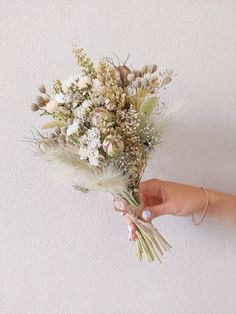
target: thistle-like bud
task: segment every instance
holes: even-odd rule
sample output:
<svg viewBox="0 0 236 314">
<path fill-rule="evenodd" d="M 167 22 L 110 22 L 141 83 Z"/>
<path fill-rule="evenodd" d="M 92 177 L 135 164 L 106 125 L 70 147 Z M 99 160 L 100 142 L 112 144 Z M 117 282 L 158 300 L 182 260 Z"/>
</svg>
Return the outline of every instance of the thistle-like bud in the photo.
<svg viewBox="0 0 236 314">
<path fill-rule="evenodd" d="M 124 142 L 123 142 L 121 137 L 119 136 L 108 135 L 104 140 L 103 143 L 103 149 L 108 156 L 112 157 L 116 157 L 120 155 L 124 150 Z"/>
<path fill-rule="evenodd" d="M 45 99 L 41 96 L 37 96 L 36 100 L 36 104 L 37 103 L 39 107 L 41 107 L 45 106 Z"/>
<path fill-rule="evenodd" d="M 127 66 L 123 65 L 124 66 L 118 66 L 117 69 L 119 73 L 120 79 L 123 86 L 126 86 L 128 84 L 127 77 L 130 72 L 130 70 Z"/>
<path fill-rule="evenodd" d="M 114 118 L 113 114 L 104 108 L 103 107 L 99 107 L 95 109 L 95 110 L 92 114 L 91 118 L 91 122 L 92 126 L 97 127 L 103 127 L 107 126 L 108 123 L 113 122 Z"/>
<path fill-rule="evenodd" d="M 31 106 L 31 110 L 34 111 L 38 111 L 39 109 L 39 108 L 38 104 L 34 103 L 32 103 Z"/>
<path fill-rule="evenodd" d="M 46 89 L 45 85 L 41 84 L 38 88 L 39 91 L 44 94 L 45 92 L 46 94 Z"/>
</svg>

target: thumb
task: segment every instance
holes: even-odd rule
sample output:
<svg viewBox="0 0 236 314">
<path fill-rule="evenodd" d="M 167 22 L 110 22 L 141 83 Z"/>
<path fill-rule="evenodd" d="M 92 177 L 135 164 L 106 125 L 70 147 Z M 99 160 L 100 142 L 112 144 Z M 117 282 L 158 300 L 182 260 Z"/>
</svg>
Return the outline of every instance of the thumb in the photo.
<svg viewBox="0 0 236 314">
<path fill-rule="evenodd" d="M 168 205 L 167 203 L 163 203 L 158 205 L 146 207 L 142 210 L 141 214 L 142 218 L 146 221 L 150 221 L 155 218 L 162 215 L 167 214 L 168 214 Z"/>
</svg>

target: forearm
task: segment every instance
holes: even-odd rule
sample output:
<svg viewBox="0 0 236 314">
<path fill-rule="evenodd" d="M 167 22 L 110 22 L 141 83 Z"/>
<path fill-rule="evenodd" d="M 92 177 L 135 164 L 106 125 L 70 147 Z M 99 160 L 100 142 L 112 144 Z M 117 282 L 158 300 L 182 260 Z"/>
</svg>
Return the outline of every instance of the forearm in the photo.
<svg viewBox="0 0 236 314">
<path fill-rule="evenodd" d="M 207 213 L 207 216 L 216 219 L 221 222 L 226 223 L 233 225 L 236 225 L 236 196 L 231 195 L 211 190 L 208 189 L 209 199 L 209 205 Z"/>
</svg>

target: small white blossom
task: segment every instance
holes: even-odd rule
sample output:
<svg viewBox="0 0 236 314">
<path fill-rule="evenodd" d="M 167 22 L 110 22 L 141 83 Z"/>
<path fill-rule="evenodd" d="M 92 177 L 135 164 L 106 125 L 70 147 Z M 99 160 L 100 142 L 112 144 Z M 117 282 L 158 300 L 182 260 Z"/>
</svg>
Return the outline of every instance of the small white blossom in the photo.
<svg viewBox="0 0 236 314">
<path fill-rule="evenodd" d="M 54 97 L 55 101 L 56 101 L 61 104 L 64 104 L 65 102 L 65 97 L 63 93 L 58 93 L 60 94 L 56 94 Z"/>
<path fill-rule="evenodd" d="M 82 136 L 81 139 L 79 153 L 81 159 L 88 159 L 89 163 L 93 166 L 98 166 L 99 164 L 99 156 L 100 158 L 99 150 L 100 146 L 101 148 L 100 134 L 100 130 L 97 128 L 91 128 L 93 129 L 88 129 L 87 133 Z"/>
<path fill-rule="evenodd" d="M 98 94 L 100 92 L 101 88 L 101 84 L 99 80 L 98 79 L 94 79 L 92 82 L 92 91 L 96 94 Z"/>
<path fill-rule="evenodd" d="M 92 84 L 91 79 L 87 76 L 82 76 L 79 80 L 77 84 L 77 86 L 81 89 L 86 88 L 90 85 Z"/>
<path fill-rule="evenodd" d="M 70 88 L 72 84 L 76 84 L 79 79 L 79 76 L 77 75 L 72 75 L 70 76 L 65 80 L 62 82 L 62 87 L 64 91 L 65 89 L 65 91 Z"/>
<path fill-rule="evenodd" d="M 67 135 L 69 136 L 77 132 L 79 128 L 79 123 L 78 121 L 74 121 L 72 125 L 70 125 L 67 129 Z"/>
<path fill-rule="evenodd" d="M 87 100 L 85 100 L 80 106 L 73 110 L 74 115 L 80 119 L 83 120 L 84 116 L 84 115 L 89 107 L 91 106 L 91 101 Z"/>
</svg>

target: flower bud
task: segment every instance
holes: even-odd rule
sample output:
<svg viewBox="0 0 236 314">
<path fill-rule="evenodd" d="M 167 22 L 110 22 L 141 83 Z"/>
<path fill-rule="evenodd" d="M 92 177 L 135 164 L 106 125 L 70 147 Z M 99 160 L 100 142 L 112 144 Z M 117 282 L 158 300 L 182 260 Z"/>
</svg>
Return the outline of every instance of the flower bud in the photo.
<svg viewBox="0 0 236 314">
<path fill-rule="evenodd" d="M 157 69 L 157 65 L 155 64 L 149 64 L 148 67 L 148 72 L 150 73 L 154 73 Z"/>
<path fill-rule="evenodd" d="M 40 89 L 38 90 L 42 93 L 46 93 L 46 89 L 45 85 L 41 84 L 38 89 Z"/>
<path fill-rule="evenodd" d="M 46 105 L 46 109 L 48 113 L 55 113 L 59 112 L 58 103 L 56 101 L 53 100 L 49 101 Z"/>
<path fill-rule="evenodd" d="M 37 96 L 36 101 L 36 102 L 40 107 L 45 106 L 45 99 L 41 96 Z"/>
<path fill-rule="evenodd" d="M 34 111 L 38 111 L 39 109 L 39 108 L 38 104 L 34 103 L 32 103 L 31 106 L 31 110 Z"/>
<path fill-rule="evenodd" d="M 107 126 L 108 123 L 113 122 L 113 118 L 114 118 L 113 114 L 104 108 L 102 107 L 97 107 L 92 114 L 91 118 L 91 122 L 92 126 L 97 127 L 103 127 Z"/>
<path fill-rule="evenodd" d="M 148 65 L 144 65 L 141 70 L 142 74 L 144 74 L 148 72 Z"/>
<path fill-rule="evenodd" d="M 124 150 L 124 142 L 123 142 L 121 137 L 119 136 L 108 135 L 104 140 L 103 143 L 103 149 L 108 156 L 112 157 L 116 157 L 120 155 Z"/>
</svg>

